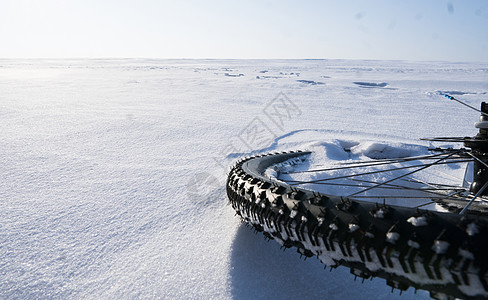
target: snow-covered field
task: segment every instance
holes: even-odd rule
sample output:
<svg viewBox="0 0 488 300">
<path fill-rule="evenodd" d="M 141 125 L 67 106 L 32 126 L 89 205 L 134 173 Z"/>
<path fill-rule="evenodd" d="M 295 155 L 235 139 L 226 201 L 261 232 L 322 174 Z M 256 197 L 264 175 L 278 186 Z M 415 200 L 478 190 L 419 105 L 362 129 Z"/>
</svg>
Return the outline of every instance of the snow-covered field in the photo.
<svg viewBox="0 0 488 300">
<path fill-rule="evenodd" d="M 399 296 L 381 278 L 362 283 L 342 267 L 330 272 L 316 259 L 301 260 L 294 250 L 282 251 L 276 242 L 268 242 L 242 225 L 227 202 L 224 186 L 226 170 L 238 157 L 256 152 L 307 149 L 313 145 L 343 141 L 376 141 L 394 146 L 400 144 L 429 145 L 417 138 L 429 136 L 473 136 L 476 131 L 473 125 L 480 114 L 437 95 L 439 91 L 447 92 L 473 106 L 488 100 L 488 64 L 390 62 L 386 61 L 310 60 L 115 60 L 0 60 L 0 298 L 236 298 L 388 299 Z M 427 292 L 408 290 L 401 299 L 428 298 Z M 281 115 L 275 110 L 281 103 Z"/>
</svg>

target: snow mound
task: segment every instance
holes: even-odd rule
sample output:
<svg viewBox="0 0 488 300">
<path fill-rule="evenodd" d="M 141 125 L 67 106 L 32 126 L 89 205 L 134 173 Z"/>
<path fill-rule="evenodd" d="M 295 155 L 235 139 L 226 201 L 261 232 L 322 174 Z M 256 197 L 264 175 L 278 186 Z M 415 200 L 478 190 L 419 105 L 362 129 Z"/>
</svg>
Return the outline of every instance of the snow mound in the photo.
<svg viewBox="0 0 488 300">
<path fill-rule="evenodd" d="M 375 159 L 398 158 L 408 157 L 410 156 L 419 155 L 426 151 L 426 146 L 403 144 L 405 143 L 395 143 L 391 144 L 382 142 L 367 141 L 358 144 L 355 146 L 350 148 L 351 153 L 358 155 L 363 155 L 370 158 Z"/>
</svg>

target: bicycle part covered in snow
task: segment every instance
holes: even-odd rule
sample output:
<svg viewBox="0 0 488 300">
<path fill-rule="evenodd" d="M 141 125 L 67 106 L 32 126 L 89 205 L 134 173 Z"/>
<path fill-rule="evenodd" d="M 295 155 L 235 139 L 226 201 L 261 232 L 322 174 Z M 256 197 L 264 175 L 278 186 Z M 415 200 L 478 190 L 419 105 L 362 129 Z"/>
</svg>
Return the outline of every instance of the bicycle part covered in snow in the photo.
<svg viewBox="0 0 488 300">
<path fill-rule="evenodd" d="M 431 154 L 414 157 L 402 157 L 355 162 L 317 170 L 306 170 L 322 175 L 311 180 L 301 180 L 290 178 L 290 174 L 281 174 L 277 166 L 305 161 L 311 152 L 299 152 L 276 153 L 247 157 L 236 163 L 229 173 L 226 185 L 227 194 L 232 206 L 241 219 L 269 239 L 274 239 L 284 248 L 296 247 L 299 253 L 307 257 L 317 256 L 324 265 L 333 267 L 347 266 L 354 275 L 364 278 L 381 277 L 393 288 L 405 290 L 411 287 L 430 291 L 433 298 L 488 298 L 488 210 L 487 199 L 488 191 L 488 105 L 482 103 L 480 122 L 476 123 L 479 133 L 473 137 L 428 138 L 424 140 L 448 142 L 462 142 L 466 148 L 456 149 L 433 149 Z M 472 180 L 468 186 L 456 186 L 419 180 L 412 176 L 435 166 L 454 163 L 467 163 L 472 165 Z M 354 188 L 354 192 L 346 194 L 329 194 L 314 189 L 313 184 L 339 185 Z M 389 204 L 389 198 L 393 196 L 427 201 L 410 207 Z M 398 174 L 380 182 L 362 179 L 366 175 L 392 173 Z M 446 208 L 445 212 L 425 208 L 436 205 Z M 347 174 L 331 175 L 331 171 L 346 170 Z M 269 169 L 278 170 L 276 176 L 269 176 Z M 371 166 L 384 168 L 380 170 L 370 171 Z M 378 195 L 370 194 L 376 190 L 381 191 Z M 409 166 L 397 166 L 407 162 Z"/>
</svg>

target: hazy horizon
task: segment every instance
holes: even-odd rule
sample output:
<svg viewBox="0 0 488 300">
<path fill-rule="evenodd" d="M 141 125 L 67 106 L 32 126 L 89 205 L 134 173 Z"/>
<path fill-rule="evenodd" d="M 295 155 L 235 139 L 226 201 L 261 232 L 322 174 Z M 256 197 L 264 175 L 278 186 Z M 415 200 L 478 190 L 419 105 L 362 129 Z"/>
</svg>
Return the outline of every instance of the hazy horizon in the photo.
<svg viewBox="0 0 488 300">
<path fill-rule="evenodd" d="M 345 2 L 325 1 L 257 1 L 233 2 L 216 0 L 208 1 L 189 0 L 176 2 L 150 0 L 136 1 L 101 1 L 48 0 L 40 2 L 32 0 L 7 0 L 0 3 L 0 22 L 1 58 L 147 58 L 170 59 L 335 59 L 476 62 L 488 62 L 488 2 L 480 0 L 472 1 L 404 1 L 400 0 L 363 2 L 357 0 Z"/>
</svg>

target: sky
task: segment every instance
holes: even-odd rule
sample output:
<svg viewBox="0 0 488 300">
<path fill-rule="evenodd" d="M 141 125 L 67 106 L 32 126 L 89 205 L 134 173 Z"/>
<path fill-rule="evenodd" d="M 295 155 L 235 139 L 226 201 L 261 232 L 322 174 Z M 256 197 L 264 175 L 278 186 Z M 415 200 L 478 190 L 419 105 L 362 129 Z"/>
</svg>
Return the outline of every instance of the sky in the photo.
<svg viewBox="0 0 488 300">
<path fill-rule="evenodd" d="M 355 0 L 333 1 L 250 0 L 246 1 L 220 0 L 173 0 L 0 0 L 0 58 L 202 58 L 313 59 L 365 59 L 476 62 L 488 62 L 488 0 L 463 0 L 455 1 L 433 0 L 375 0 L 365 1 Z"/>
</svg>

